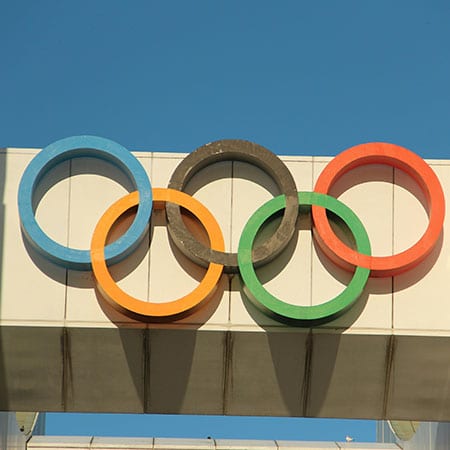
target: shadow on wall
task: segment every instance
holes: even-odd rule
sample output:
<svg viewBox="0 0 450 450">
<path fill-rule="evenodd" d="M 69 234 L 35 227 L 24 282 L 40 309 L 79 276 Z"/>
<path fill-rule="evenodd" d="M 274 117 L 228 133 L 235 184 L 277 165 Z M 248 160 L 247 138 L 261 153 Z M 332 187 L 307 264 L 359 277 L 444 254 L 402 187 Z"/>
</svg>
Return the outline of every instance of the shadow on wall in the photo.
<svg viewBox="0 0 450 450">
<path fill-rule="evenodd" d="M 64 356 L 63 399 L 61 409 L 71 411 L 92 411 L 117 412 L 116 397 L 121 394 L 121 412 L 184 412 L 186 391 L 190 388 L 194 392 L 204 389 L 204 385 L 192 387 L 192 379 L 200 379 L 201 373 L 193 377 L 192 373 L 195 369 L 196 348 L 205 347 L 216 337 L 212 332 L 206 340 L 196 338 L 195 329 L 207 321 L 219 305 L 228 280 L 224 277 L 204 308 L 196 312 L 186 320 L 193 329 L 184 331 L 170 330 L 169 334 L 145 323 L 132 321 L 111 307 L 96 290 L 98 301 L 104 313 L 118 327 L 100 331 L 94 328 L 66 328 L 61 346 Z M 75 170 L 56 172 L 42 179 L 33 202 L 35 209 L 49 188 L 57 182 L 74 175 L 92 174 L 112 179 L 129 191 L 134 190 L 129 180 L 118 170 L 113 170 L 101 161 L 94 164 L 86 164 Z M 43 272 L 57 282 L 83 289 L 95 289 L 95 283 L 91 273 L 68 270 L 67 276 L 39 255 L 23 236 L 26 248 L 35 265 Z M 149 248 L 154 226 L 165 226 L 165 217 L 161 214 L 154 214 L 151 229 L 132 256 L 111 269 L 115 279 L 120 280 L 128 275 L 142 262 Z M 204 269 L 193 264 L 176 248 L 172 246 L 176 260 L 197 282 L 203 277 Z M 133 217 L 133 212 L 123 219 L 112 231 L 110 237 L 114 240 L 114 233 L 125 230 Z M 224 412 L 219 400 L 214 397 L 208 410 L 212 413 L 219 414 Z M 201 379 L 208 390 L 214 383 L 206 377 Z M 114 372 L 114 377 L 97 377 L 98 373 L 109 374 Z M 184 322 L 180 319 L 173 327 L 178 327 Z M 88 345 L 91 352 L 84 352 Z M 222 334 L 218 339 L 223 340 Z"/>
<path fill-rule="evenodd" d="M 371 392 L 359 392 L 371 406 L 371 417 L 385 417 L 387 393 L 381 389 L 379 379 L 389 380 L 390 366 L 393 356 L 393 340 L 380 336 L 375 339 L 364 336 L 359 336 L 357 346 L 349 344 L 351 337 L 343 332 L 352 327 L 363 313 L 367 303 L 377 301 L 377 295 L 391 295 L 416 283 L 432 269 L 441 252 L 443 239 L 442 234 L 431 254 L 415 268 L 400 276 L 383 278 L 371 278 L 355 305 L 339 317 L 327 323 L 296 331 L 294 339 L 288 339 L 289 330 L 282 334 L 273 331 L 279 324 L 274 321 L 270 323 L 267 319 L 247 298 L 244 292 L 239 288 L 243 302 L 249 314 L 261 327 L 266 329 L 266 354 L 261 355 L 260 360 L 271 358 L 265 366 L 273 365 L 273 380 L 263 380 L 268 386 L 267 390 L 279 391 L 279 395 L 270 400 L 274 412 L 273 404 L 280 403 L 274 414 L 313 417 L 333 417 L 337 412 L 336 405 L 346 405 L 346 396 L 356 392 L 364 384 L 356 381 L 367 379 L 378 389 Z M 420 203 L 427 213 L 427 202 L 419 188 L 404 177 L 394 177 L 394 169 L 382 167 L 377 170 L 362 172 L 343 177 L 330 194 L 337 198 L 350 187 L 356 184 L 374 181 L 382 181 L 392 183 L 410 192 Z M 262 283 L 269 281 L 289 263 L 294 253 L 296 244 L 292 241 L 282 254 L 276 259 L 277 263 L 260 269 L 258 275 Z M 329 274 L 345 286 L 349 283 L 351 275 L 328 260 L 313 241 L 313 251 Z M 344 384 L 345 389 L 335 390 L 335 373 L 346 374 L 353 382 Z M 297 225 L 297 231 L 309 229 L 312 224 L 300 221 Z M 339 406 L 341 415 L 352 417 L 352 409 Z M 267 373 L 255 367 L 254 379 L 258 379 L 259 373 Z M 335 229 L 336 234 L 345 242 L 347 233 L 341 234 Z M 364 351 L 372 342 L 371 352 Z M 295 339 L 294 349 L 288 347 Z M 249 404 L 257 399 L 257 393 L 254 398 L 249 400 Z M 304 290 L 298 289 L 299 295 L 303 295 Z M 439 433 L 444 434 L 444 427 Z"/>
</svg>

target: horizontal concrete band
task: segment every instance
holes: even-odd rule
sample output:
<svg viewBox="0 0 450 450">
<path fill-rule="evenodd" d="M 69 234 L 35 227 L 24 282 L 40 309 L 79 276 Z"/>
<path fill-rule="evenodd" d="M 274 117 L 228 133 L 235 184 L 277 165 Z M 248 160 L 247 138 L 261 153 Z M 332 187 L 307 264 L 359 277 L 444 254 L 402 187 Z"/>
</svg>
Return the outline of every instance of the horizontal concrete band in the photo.
<svg viewBox="0 0 450 450">
<path fill-rule="evenodd" d="M 27 450 L 38 449 L 42 450 L 49 449 L 81 449 L 136 450 L 253 450 L 337 450 L 342 448 L 357 450 L 400 450 L 399 446 L 395 444 L 377 443 L 310 442 L 292 441 L 249 440 L 201 439 L 136 438 L 94 437 L 90 436 L 33 436 L 27 445 Z"/>
<path fill-rule="evenodd" d="M 1 326 L 0 331 L 0 410 L 21 411 L 33 410 L 48 411 L 123 412 L 327 417 L 450 421 L 450 392 L 448 388 L 448 355 L 450 351 L 450 337 L 441 337 L 376 334 L 336 333 L 330 330 L 303 330 L 288 328 L 258 332 L 175 329 L 29 327 Z"/>
</svg>

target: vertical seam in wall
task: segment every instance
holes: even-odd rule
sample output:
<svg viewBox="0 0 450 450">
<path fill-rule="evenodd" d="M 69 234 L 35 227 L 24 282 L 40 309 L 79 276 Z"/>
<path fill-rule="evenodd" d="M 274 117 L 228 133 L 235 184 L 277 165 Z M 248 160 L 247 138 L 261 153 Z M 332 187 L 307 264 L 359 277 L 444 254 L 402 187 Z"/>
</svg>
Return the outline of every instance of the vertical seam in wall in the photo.
<svg viewBox="0 0 450 450">
<path fill-rule="evenodd" d="M 66 268 L 65 271 L 65 279 L 64 298 L 64 303 L 63 322 L 64 326 L 66 325 L 67 315 L 67 305 L 68 293 L 69 273 L 69 269 Z"/>
<path fill-rule="evenodd" d="M 383 399 L 383 404 L 382 417 L 384 420 L 387 416 L 387 410 L 389 397 L 389 393 L 390 387 L 393 368 L 393 364 L 395 349 L 395 337 L 392 333 L 388 339 L 385 363 L 385 383 Z"/>
<path fill-rule="evenodd" d="M 61 341 L 62 363 L 61 397 L 61 408 L 65 413 L 67 406 L 68 393 L 69 385 L 69 379 L 71 376 L 71 369 L 70 346 L 70 342 L 67 328 L 63 326 L 62 330 Z"/>
<path fill-rule="evenodd" d="M 231 160 L 231 188 L 230 209 L 230 221 L 229 228 L 230 234 L 229 241 L 229 245 L 230 253 L 232 250 L 232 245 L 233 217 L 233 208 L 234 204 L 233 200 L 234 196 L 234 176 L 235 162 Z"/>
<path fill-rule="evenodd" d="M 231 181 L 230 194 L 231 192 L 230 199 L 230 210 L 229 227 L 228 227 L 230 235 L 229 238 L 229 250 L 231 251 L 232 247 L 233 225 L 233 209 L 234 201 L 233 203 L 234 193 L 234 161 L 231 161 Z M 233 275 L 228 275 L 228 290 L 229 288 L 228 294 L 228 298 L 229 302 L 228 307 L 228 324 L 231 324 L 231 313 L 232 289 L 232 285 L 234 277 Z"/>
<path fill-rule="evenodd" d="M 64 307 L 63 318 L 64 326 L 66 325 L 67 315 L 67 308 L 68 294 L 69 274 L 69 269 L 66 268 L 65 271 L 65 279 L 64 298 Z"/>
<path fill-rule="evenodd" d="M 312 330 L 310 327 L 306 341 L 305 364 L 303 383 L 301 394 L 303 402 L 302 408 L 303 416 L 306 416 L 308 408 L 310 392 L 312 355 L 313 347 L 313 341 Z M 311 228 L 310 233 L 311 237 L 310 244 L 310 303 L 311 307 L 313 303 L 313 254 L 314 250 L 313 239 L 313 229 L 312 212 L 310 209 L 310 216 Z M 314 156 L 312 159 L 311 184 L 311 191 L 314 191 L 314 180 L 316 168 L 316 162 Z"/>
<path fill-rule="evenodd" d="M 304 370 L 303 383 L 301 388 L 302 408 L 302 416 L 307 418 L 307 414 L 309 399 L 310 388 L 311 376 L 311 368 L 312 360 L 313 342 L 312 329 L 309 329 L 305 345 L 306 349 L 305 356 L 305 365 Z"/>
<path fill-rule="evenodd" d="M 153 213 L 154 210 L 152 210 L 152 215 L 151 215 L 149 224 L 148 229 L 148 254 L 147 287 L 147 301 L 150 301 L 150 282 L 151 262 L 151 247 L 150 249 L 152 236 L 151 235 L 152 231 L 152 227 L 151 225 Z M 150 160 L 150 168 L 149 170 L 150 180 L 154 177 L 153 176 L 154 158 L 153 153 L 151 153 Z"/>
<path fill-rule="evenodd" d="M 68 197 L 68 211 L 67 234 L 66 239 L 67 245 L 69 245 L 70 233 L 70 228 L 71 208 L 71 198 L 72 178 L 72 160 L 69 160 L 69 176 Z"/>
<path fill-rule="evenodd" d="M 143 329 L 143 373 L 143 394 L 144 398 L 143 405 L 143 412 L 146 413 L 150 410 L 150 337 L 149 335 L 151 330 L 147 327 Z"/>
<path fill-rule="evenodd" d="M 232 368 L 232 356 L 233 338 L 232 333 L 229 329 L 225 332 L 224 343 L 224 351 L 223 355 L 224 375 L 223 381 L 222 400 L 223 409 L 221 414 L 226 415 L 228 411 L 228 392 L 232 387 L 232 378 L 231 374 Z"/>
<path fill-rule="evenodd" d="M 143 344 L 143 359 L 144 357 L 143 366 L 143 393 L 144 397 L 143 408 L 145 414 L 150 410 L 150 326 L 147 324 L 144 329 Z M 151 265 L 152 260 L 151 255 L 152 225 L 153 208 L 149 223 L 148 234 L 148 255 L 147 278 L 147 301 L 150 301 Z M 152 152 L 149 159 L 150 160 L 149 175 L 151 180 L 153 179 L 154 169 L 154 153 Z M 153 440 L 153 446 L 154 444 L 154 438 Z"/>
<path fill-rule="evenodd" d="M 310 281 L 309 279 L 310 285 L 310 306 L 314 305 L 313 304 L 313 254 L 314 250 L 313 239 L 314 239 L 313 234 L 313 229 L 312 212 L 310 208 L 310 221 L 311 225 L 310 234 L 311 239 L 310 240 Z M 311 192 L 313 192 L 314 188 L 315 163 L 315 160 L 313 156 L 312 160 L 311 183 Z"/>
<path fill-rule="evenodd" d="M 69 160 L 69 171 L 68 200 L 67 223 L 66 245 L 69 246 L 70 232 L 71 205 L 71 198 L 72 176 L 72 160 Z M 68 295 L 69 273 L 69 269 L 65 268 L 65 278 L 64 301 L 64 325 L 67 318 L 67 307 Z"/>
<path fill-rule="evenodd" d="M 394 254 L 395 248 L 395 236 L 394 232 L 395 222 L 395 180 L 396 182 L 395 176 L 396 172 L 394 167 L 392 167 L 392 220 L 391 218 L 392 224 L 391 223 L 392 229 L 391 233 L 392 238 L 391 249 L 391 253 Z M 395 285 L 394 281 L 394 277 L 392 275 L 391 280 L 391 329 L 394 330 L 394 289 Z"/>
<path fill-rule="evenodd" d="M 226 276 L 227 277 L 228 299 L 228 315 L 227 322 L 230 326 L 231 324 L 231 306 L 232 294 L 231 296 L 232 290 L 232 285 L 234 277 L 232 275 L 228 275 L 222 274 L 222 276 Z"/>
</svg>

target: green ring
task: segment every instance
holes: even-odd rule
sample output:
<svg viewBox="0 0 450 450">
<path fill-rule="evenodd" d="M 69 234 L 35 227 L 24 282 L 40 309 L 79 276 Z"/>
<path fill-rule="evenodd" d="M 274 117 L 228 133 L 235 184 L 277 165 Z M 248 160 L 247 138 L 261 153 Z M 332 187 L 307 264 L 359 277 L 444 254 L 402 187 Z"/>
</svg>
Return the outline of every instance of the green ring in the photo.
<svg viewBox="0 0 450 450">
<path fill-rule="evenodd" d="M 261 206 L 251 217 L 245 226 L 239 242 L 238 255 L 238 260 L 240 271 L 244 286 L 244 292 L 252 303 L 265 314 L 279 321 L 298 325 L 309 326 L 315 324 L 327 322 L 339 316 L 352 306 L 362 293 L 370 273 L 370 269 L 357 267 L 349 284 L 342 292 L 332 299 L 322 304 L 310 306 L 299 306 L 286 303 L 268 292 L 263 286 L 257 277 L 252 260 L 252 249 L 255 238 L 264 223 L 273 215 L 285 207 L 285 195 L 280 195 Z M 348 227 L 355 238 L 357 250 L 361 253 L 371 255 L 370 242 L 366 231 L 362 223 L 352 210 L 335 198 L 324 194 L 313 192 L 298 192 L 298 205 L 315 205 L 323 207 L 339 216 Z"/>
</svg>

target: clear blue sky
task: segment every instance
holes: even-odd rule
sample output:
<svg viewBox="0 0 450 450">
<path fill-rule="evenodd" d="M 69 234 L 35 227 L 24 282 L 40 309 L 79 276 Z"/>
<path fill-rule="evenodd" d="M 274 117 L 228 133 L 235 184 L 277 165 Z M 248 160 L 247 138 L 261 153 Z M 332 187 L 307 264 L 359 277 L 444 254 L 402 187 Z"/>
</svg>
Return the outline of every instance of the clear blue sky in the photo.
<svg viewBox="0 0 450 450">
<path fill-rule="evenodd" d="M 334 155 L 349 146 L 368 141 L 381 140 L 400 144 L 430 158 L 450 158 L 450 3 L 446 0 L 322 0 L 318 1 L 214 0 L 128 0 L 56 0 L 0 1 L 0 147 L 42 147 L 57 139 L 77 134 L 92 134 L 107 137 L 135 150 L 190 151 L 203 144 L 221 138 L 250 139 L 280 154 Z M 187 427 L 198 427 L 197 435 L 299 439 L 344 439 L 348 433 L 360 440 L 374 440 L 374 422 L 331 423 L 319 421 L 261 419 L 165 418 L 149 416 L 111 418 L 49 415 L 47 428 L 50 433 L 187 436 Z"/>
</svg>

